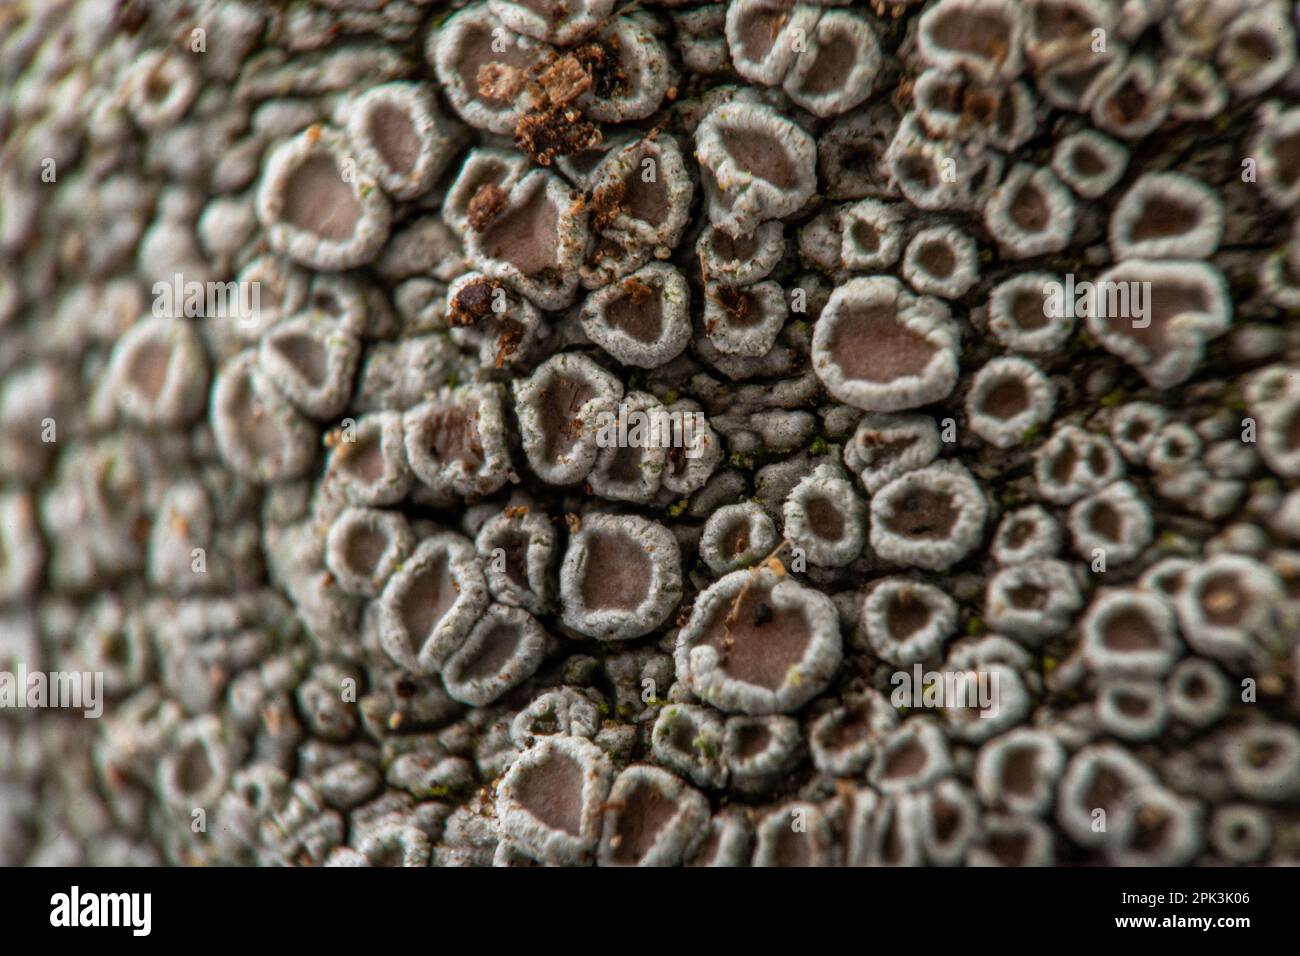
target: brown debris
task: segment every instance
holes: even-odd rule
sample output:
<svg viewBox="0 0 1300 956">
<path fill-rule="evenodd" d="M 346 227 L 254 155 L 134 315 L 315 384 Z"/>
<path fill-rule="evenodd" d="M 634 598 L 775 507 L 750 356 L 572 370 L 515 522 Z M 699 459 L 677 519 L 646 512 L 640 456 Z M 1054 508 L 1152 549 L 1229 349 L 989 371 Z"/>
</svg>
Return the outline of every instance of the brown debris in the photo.
<svg viewBox="0 0 1300 956">
<path fill-rule="evenodd" d="M 785 578 L 787 571 L 778 554 L 791 544 L 788 539 L 783 539 L 771 553 L 761 562 L 750 568 L 748 576 L 733 601 L 723 622 L 723 652 L 721 656 L 724 662 L 727 658 L 728 653 L 735 643 L 731 633 L 731 627 L 738 620 L 741 606 L 760 570 L 767 569 L 778 578 Z M 755 624 L 760 625 L 767 622 L 758 620 L 760 612 L 755 609 Z"/>
<path fill-rule="evenodd" d="M 600 232 L 609 227 L 623 211 L 623 203 L 626 193 L 626 184 L 621 180 L 617 180 L 601 186 L 592 192 L 590 203 L 591 215 L 590 223 L 593 231 Z"/>
<path fill-rule="evenodd" d="M 617 260 L 626 255 L 627 251 L 625 244 L 602 234 L 598 234 L 598 241 L 589 253 L 589 261 L 594 264 L 599 264 L 610 258 Z"/>
<path fill-rule="evenodd" d="M 568 54 L 558 58 L 548 65 L 538 77 L 537 82 L 547 101 L 554 106 L 564 106 L 572 103 L 591 87 L 593 83 L 592 76 L 584 67 L 583 63 L 573 54 Z"/>
<path fill-rule="evenodd" d="M 626 88 L 627 78 L 619 63 L 615 46 L 590 42 L 530 70 L 527 85 L 529 97 L 535 105 L 520 116 L 515 132 L 515 144 L 541 166 L 549 165 L 556 156 L 569 155 L 600 145 L 603 137 L 598 125 L 588 120 L 576 103 L 588 90 L 598 97 L 606 97 Z"/>
<path fill-rule="evenodd" d="M 550 109 L 521 116 L 515 130 L 515 145 L 540 165 L 548 166 L 556 156 L 570 155 L 599 145 L 602 140 L 602 133 L 596 125 L 584 119 L 580 111 L 568 107 L 557 109 Z"/>
<path fill-rule="evenodd" d="M 654 287 L 634 276 L 623 280 L 622 287 L 624 292 L 632 304 L 639 304 L 655 293 Z"/>
<path fill-rule="evenodd" d="M 476 77 L 478 92 L 483 98 L 500 102 L 512 102 L 525 87 L 527 80 L 523 71 L 515 67 L 499 62 L 491 62 L 480 66 Z"/>
<path fill-rule="evenodd" d="M 577 439 L 581 437 L 584 429 L 584 423 L 582 419 L 577 417 L 565 422 L 560 426 L 559 431 L 564 438 Z M 586 492 L 589 494 L 593 493 L 589 487 Z"/>
<path fill-rule="evenodd" d="M 729 315 L 739 322 L 744 322 L 748 316 L 751 305 L 751 299 L 739 289 L 733 286 L 725 285 L 720 285 L 716 294 L 706 290 L 706 295 L 720 306 Z M 707 331 L 714 331 L 711 323 Z"/>
<path fill-rule="evenodd" d="M 570 534 L 575 534 L 581 529 L 582 523 L 580 516 L 571 512 L 565 514 L 565 521 Z"/>
<path fill-rule="evenodd" d="M 670 465 L 676 472 L 685 467 L 685 447 L 678 444 L 672 444 L 667 450 L 667 457 Z"/>
<path fill-rule="evenodd" d="M 487 315 L 491 310 L 495 291 L 500 285 L 492 280 L 482 279 L 468 284 L 458 292 L 451 304 L 451 308 L 447 318 L 448 324 L 454 326 L 465 326 L 473 324 Z"/>
<path fill-rule="evenodd" d="M 573 54 L 591 77 L 593 92 L 597 97 L 604 98 L 624 92 L 628 84 L 628 76 L 622 68 L 618 53 L 619 47 L 617 39 L 612 38 L 605 43 L 589 42 L 575 49 Z"/>
<path fill-rule="evenodd" d="M 484 230 L 491 221 L 503 211 L 507 203 L 507 195 L 504 189 L 493 183 L 486 183 L 478 189 L 469 203 L 467 217 L 470 227 L 478 232 Z"/>
<path fill-rule="evenodd" d="M 503 367 L 506 361 L 517 353 L 518 347 L 524 336 L 524 329 L 520 324 L 510 319 L 503 323 L 503 328 L 498 338 L 498 346 L 494 361 L 495 367 L 499 369 Z"/>
<path fill-rule="evenodd" d="M 734 286 L 725 285 L 719 287 L 718 299 L 728 313 L 738 318 L 744 318 L 748 313 L 750 306 L 750 299 Z"/>
<path fill-rule="evenodd" d="M 684 602 L 674 622 L 677 628 L 685 628 L 689 622 L 693 609 L 693 604 Z"/>
<path fill-rule="evenodd" d="M 910 108 L 914 101 L 913 93 L 916 79 L 914 75 L 903 75 L 898 80 L 891 95 L 891 101 L 896 108 L 903 112 Z"/>
</svg>

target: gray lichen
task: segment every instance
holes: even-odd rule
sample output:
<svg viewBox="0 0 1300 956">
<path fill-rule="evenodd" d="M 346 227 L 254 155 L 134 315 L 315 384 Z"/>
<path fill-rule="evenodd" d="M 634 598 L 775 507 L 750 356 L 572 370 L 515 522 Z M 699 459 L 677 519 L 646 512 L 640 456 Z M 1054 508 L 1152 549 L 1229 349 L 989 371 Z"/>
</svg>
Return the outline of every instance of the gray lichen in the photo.
<svg viewBox="0 0 1300 956">
<path fill-rule="evenodd" d="M 0 23 L 0 864 L 475 865 L 1143 865 L 1294 864 L 1300 857 L 1300 101 L 1295 6 L 1279 0 L 882 0 L 876 4 L 571 0 L 72 1 L 17 4 Z M 103 677 L 94 719 L 28 695 L 12 678 L 38 672 Z"/>
</svg>

